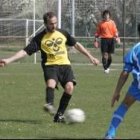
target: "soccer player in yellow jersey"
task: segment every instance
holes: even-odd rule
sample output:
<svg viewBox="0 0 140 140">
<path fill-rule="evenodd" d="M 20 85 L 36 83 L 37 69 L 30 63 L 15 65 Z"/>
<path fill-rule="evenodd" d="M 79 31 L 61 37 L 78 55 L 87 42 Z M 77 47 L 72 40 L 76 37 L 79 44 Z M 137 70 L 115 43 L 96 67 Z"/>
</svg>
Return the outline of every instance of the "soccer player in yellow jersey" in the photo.
<svg viewBox="0 0 140 140">
<path fill-rule="evenodd" d="M 102 14 L 103 21 L 102 19 L 101 23 L 100 21 L 97 26 L 97 30 L 95 34 L 95 42 L 97 42 L 97 38 L 101 38 L 101 47 L 102 59 L 102 63 L 104 68 L 104 72 L 107 73 L 109 73 L 110 69 L 109 68 L 112 62 L 112 58 L 111 54 L 114 53 L 114 49 L 115 49 L 114 44 L 114 42 L 115 44 L 114 39 L 116 39 L 117 43 L 120 43 L 120 38 L 118 36 L 118 31 L 115 23 L 111 18 L 111 14 L 109 10 L 104 10 Z"/>
<path fill-rule="evenodd" d="M 73 46 L 79 51 L 86 56 L 90 61 L 92 63 L 95 65 L 99 65 L 99 60 L 91 55 L 83 46 L 83 45 L 76 41 L 67 31 L 60 29 L 57 28 L 57 19 L 56 15 L 52 12 L 46 12 L 43 17 L 45 28 L 44 30 L 37 34 L 25 48 L 19 51 L 14 55 L 8 58 L 0 60 L 0 66 L 4 66 L 12 62 L 20 59 L 26 56 L 27 55 L 31 55 L 36 52 L 40 50 L 41 54 L 42 62 L 41 61 L 44 74 L 44 77 L 46 85 L 46 104 L 44 105 L 44 109 L 48 111 L 50 114 L 54 115 L 54 122 L 64 122 L 64 113 L 68 105 L 71 98 L 73 92 L 74 86 L 76 83 L 72 68 L 71 69 L 71 64 L 69 59 L 67 50 L 67 46 Z M 54 91 L 57 86 L 58 82 L 60 83 L 64 90 L 64 91 L 60 100 L 59 106 L 57 111 L 55 110 L 54 105 Z"/>
</svg>

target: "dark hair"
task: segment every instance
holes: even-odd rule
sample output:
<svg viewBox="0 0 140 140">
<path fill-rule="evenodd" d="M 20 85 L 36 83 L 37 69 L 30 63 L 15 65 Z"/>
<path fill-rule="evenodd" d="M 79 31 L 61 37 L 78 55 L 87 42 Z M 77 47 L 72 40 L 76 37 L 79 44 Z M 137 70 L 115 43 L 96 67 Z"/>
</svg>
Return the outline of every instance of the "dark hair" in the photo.
<svg viewBox="0 0 140 140">
<path fill-rule="evenodd" d="M 109 10 L 104 10 L 102 14 L 103 19 L 105 15 L 108 14 L 109 14 L 110 18 L 111 16 L 111 14 Z"/>
<path fill-rule="evenodd" d="M 137 27 L 138 33 L 140 37 L 140 24 L 139 22 Z"/>
<path fill-rule="evenodd" d="M 44 14 L 43 17 L 44 23 L 47 23 L 48 20 L 55 16 L 56 15 L 52 12 L 48 12 Z"/>
</svg>

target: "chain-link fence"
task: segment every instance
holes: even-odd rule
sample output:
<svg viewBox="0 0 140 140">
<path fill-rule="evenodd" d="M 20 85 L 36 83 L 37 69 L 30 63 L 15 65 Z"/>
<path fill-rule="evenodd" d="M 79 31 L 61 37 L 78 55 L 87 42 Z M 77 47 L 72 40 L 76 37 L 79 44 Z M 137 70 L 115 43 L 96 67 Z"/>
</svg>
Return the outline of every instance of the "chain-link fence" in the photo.
<svg viewBox="0 0 140 140">
<path fill-rule="evenodd" d="M 132 46 L 134 43 L 138 41 L 137 25 L 140 19 L 140 9 L 139 11 L 140 4 L 140 0 L 82 0 L 27 0 L 0 0 L 0 7 L 1 11 L 0 16 L 0 48 L 6 51 L 6 48 L 15 50 L 16 47 L 20 49 L 28 43 L 28 39 L 32 36 L 43 27 L 43 23 L 42 18 L 43 14 L 48 11 L 54 11 L 58 16 L 59 26 L 64 29 L 65 29 L 73 35 L 85 45 L 85 47 L 91 48 L 93 46 L 92 43 L 97 23 L 101 20 L 101 14 L 103 10 L 108 9 L 111 11 L 112 18 L 116 22 L 122 42 L 123 52 L 128 48 Z"/>
</svg>

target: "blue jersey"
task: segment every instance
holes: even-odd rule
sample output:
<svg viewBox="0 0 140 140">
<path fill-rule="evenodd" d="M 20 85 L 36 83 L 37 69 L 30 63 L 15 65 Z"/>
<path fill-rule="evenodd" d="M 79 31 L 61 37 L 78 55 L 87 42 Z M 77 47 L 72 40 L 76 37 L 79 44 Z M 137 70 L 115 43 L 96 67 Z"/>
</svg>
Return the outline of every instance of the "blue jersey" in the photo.
<svg viewBox="0 0 140 140">
<path fill-rule="evenodd" d="M 132 84 L 136 86 L 137 86 L 138 89 L 140 89 L 140 42 L 138 43 L 131 49 L 129 51 L 124 57 L 124 65 L 123 69 L 124 71 L 131 72 L 133 76 L 134 80 Z"/>
</svg>

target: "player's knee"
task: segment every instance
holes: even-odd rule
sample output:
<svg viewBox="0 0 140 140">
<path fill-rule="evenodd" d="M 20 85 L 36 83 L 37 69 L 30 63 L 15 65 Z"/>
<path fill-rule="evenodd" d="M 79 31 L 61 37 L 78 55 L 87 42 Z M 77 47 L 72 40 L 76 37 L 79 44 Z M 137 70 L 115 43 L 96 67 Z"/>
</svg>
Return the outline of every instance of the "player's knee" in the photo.
<svg viewBox="0 0 140 140">
<path fill-rule="evenodd" d="M 72 82 L 68 82 L 65 86 L 65 92 L 69 94 L 73 94 L 72 93 L 74 89 L 73 83 Z"/>
<path fill-rule="evenodd" d="M 47 87 L 54 88 L 56 87 L 56 81 L 52 79 L 51 79 L 47 81 L 46 84 Z"/>
<path fill-rule="evenodd" d="M 124 100 L 123 101 L 124 104 L 129 108 L 135 101 L 135 99 L 134 98 L 130 96 L 126 96 Z"/>
<path fill-rule="evenodd" d="M 109 55 L 108 57 L 108 53 L 104 53 L 103 56 L 103 58 L 108 59 Z"/>
</svg>

